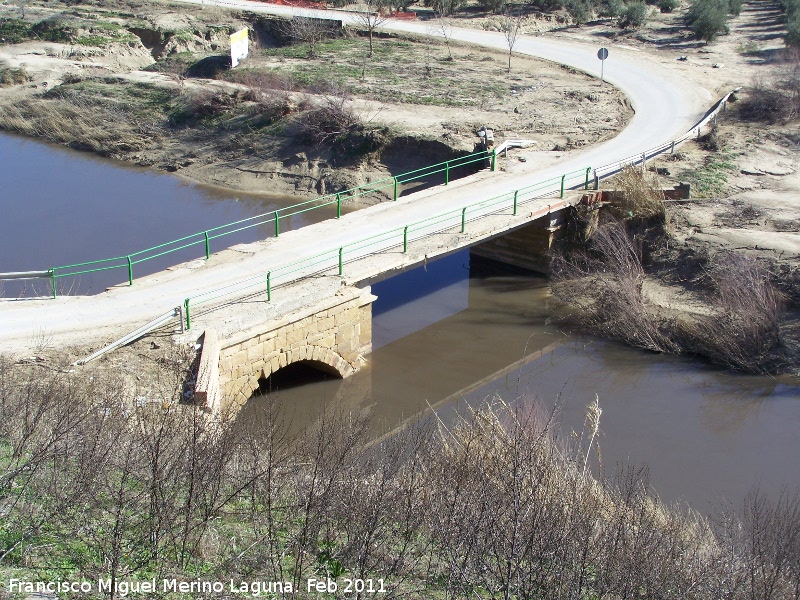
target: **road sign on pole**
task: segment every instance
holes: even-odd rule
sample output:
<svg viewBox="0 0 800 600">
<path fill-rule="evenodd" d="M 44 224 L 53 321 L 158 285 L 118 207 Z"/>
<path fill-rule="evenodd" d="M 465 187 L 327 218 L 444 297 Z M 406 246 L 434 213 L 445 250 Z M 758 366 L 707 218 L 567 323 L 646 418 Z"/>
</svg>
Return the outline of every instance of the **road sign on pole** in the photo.
<svg viewBox="0 0 800 600">
<path fill-rule="evenodd" d="M 598 50 L 597 55 L 598 59 L 601 61 L 601 85 L 603 84 L 604 76 L 604 62 L 609 54 L 607 49 L 603 47 Z"/>
</svg>

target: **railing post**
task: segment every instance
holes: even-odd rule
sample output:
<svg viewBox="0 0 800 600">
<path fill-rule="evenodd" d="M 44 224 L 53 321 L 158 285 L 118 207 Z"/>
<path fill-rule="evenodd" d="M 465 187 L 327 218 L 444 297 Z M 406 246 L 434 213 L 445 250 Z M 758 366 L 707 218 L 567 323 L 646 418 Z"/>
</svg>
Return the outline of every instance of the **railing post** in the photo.
<svg viewBox="0 0 800 600">
<path fill-rule="evenodd" d="M 271 272 L 267 272 L 266 276 L 267 296 L 267 301 L 270 302 L 271 300 Z"/>
<path fill-rule="evenodd" d="M 404 226 L 403 237 L 403 253 L 407 253 L 408 241 L 408 226 Z"/>
<path fill-rule="evenodd" d="M 53 296 L 54 300 L 57 296 L 56 280 L 55 275 L 55 268 L 50 268 L 49 271 Z"/>
<path fill-rule="evenodd" d="M 642 167 L 644 171 L 646 168 L 646 152 L 642 152 Z"/>
<path fill-rule="evenodd" d="M 395 202 L 398 198 L 398 181 L 397 177 L 393 177 L 394 181 L 394 188 L 393 199 Z"/>
<path fill-rule="evenodd" d="M 280 233 L 280 218 L 277 209 L 274 213 L 275 221 L 275 237 L 278 237 Z"/>
<path fill-rule="evenodd" d="M 701 136 L 701 129 L 699 126 L 697 129 L 697 139 L 699 140 Z"/>
<path fill-rule="evenodd" d="M 518 193 L 519 189 L 514 191 L 513 204 L 513 215 L 517 215 L 518 197 Z"/>
<path fill-rule="evenodd" d="M 341 194 L 337 192 L 337 213 L 336 217 L 338 220 L 341 216 Z"/>
<path fill-rule="evenodd" d="M 449 185 L 449 174 L 450 170 L 449 161 L 445 161 L 445 185 Z"/>
<path fill-rule="evenodd" d="M 714 113 L 713 118 L 713 122 L 715 127 L 717 124 L 717 113 Z"/>
<path fill-rule="evenodd" d="M 674 154 L 675 150 L 675 143 L 674 139 L 671 143 L 671 148 L 670 153 L 673 154 Z"/>
<path fill-rule="evenodd" d="M 585 176 L 585 184 L 584 189 L 588 191 L 589 183 L 589 174 L 591 170 L 591 166 L 586 169 Z"/>
<path fill-rule="evenodd" d="M 461 233 L 465 233 L 465 220 L 467 208 L 466 206 L 462 209 L 461 222 Z"/>
<path fill-rule="evenodd" d="M 566 174 L 563 174 L 561 180 L 560 193 L 560 197 L 563 198 L 564 196 L 565 182 Z"/>
<path fill-rule="evenodd" d="M 204 231 L 205 243 L 205 249 L 206 259 L 210 259 L 210 251 L 209 238 L 208 231 Z"/>
<path fill-rule="evenodd" d="M 186 328 L 188 331 L 191 327 L 191 324 L 189 304 L 190 299 L 186 298 L 184 301 L 184 305 L 186 322 Z"/>
<path fill-rule="evenodd" d="M 340 247 L 338 253 L 339 270 L 338 272 L 339 276 L 343 276 L 343 247 Z"/>
<path fill-rule="evenodd" d="M 594 178 L 593 176 L 594 182 L 594 188 L 595 190 L 599 190 L 599 177 L 597 171 L 597 169 L 594 169 Z"/>
<path fill-rule="evenodd" d="M 132 285 L 133 281 L 133 276 L 132 263 L 130 255 L 126 256 L 128 267 L 128 271 L 129 285 Z"/>
<path fill-rule="evenodd" d="M 491 170 L 493 173 L 496 169 L 496 153 L 492 153 L 491 164 Z"/>
</svg>

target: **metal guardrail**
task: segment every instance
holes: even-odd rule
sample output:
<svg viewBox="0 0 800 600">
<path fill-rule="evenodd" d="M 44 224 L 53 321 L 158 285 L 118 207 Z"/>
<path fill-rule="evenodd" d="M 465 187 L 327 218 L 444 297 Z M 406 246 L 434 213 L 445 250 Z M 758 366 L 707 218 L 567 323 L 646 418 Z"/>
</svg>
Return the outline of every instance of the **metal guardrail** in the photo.
<svg viewBox="0 0 800 600">
<path fill-rule="evenodd" d="M 37 271 L 15 272 L 0 273 L 0 280 L 18 280 L 31 279 L 48 278 L 52 277 L 52 272 L 49 270 L 45 271 Z"/>
<path fill-rule="evenodd" d="M 181 331 L 183 331 L 182 307 L 177 307 L 158 317 L 134 331 L 104 347 L 85 358 L 72 363 L 73 366 L 78 365 L 83 365 L 119 347 L 130 343 L 136 340 L 173 319 L 178 318 L 181 325 Z"/>
<path fill-rule="evenodd" d="M 594 179 L 600 179 L 609 177 L 619 172 L 626 166 L 640 163 L 645 164 L 647 160 L 668 152 L 673 153 L 677 146 L 691 138 L 699 138 L 703 127 L 712 122 L 716 126 L 717 116 L 721 111 L 725 111 L 731 95 L 738 92 L 741 88 L 735 88 L 719 100 L 696 125 L 680 137 L 637 154 L 594 169 Z"/>
<path fill-rule="evenodd" d="M 51 280 L 52 297 L 57 297 L 57 279 L 116 269 L 126 269 L 129 286 L 133 284 L 135 265 L 188 248 L 203 245 L 206 260 L 211 256 L 211 242 L 217 239 L 266 224 L 273 223 L 275 237 L 280 235 L 282 221 L 290 217 L 330 206 L 336 206 L 336 219 L 340 218 L 342 203 L 373 193 L 389 189 L 392 200 L 398 200 L 401 186 L 440 173 L 444 174 L 444 185 L 448 185 L 455 169 L 489 160 L 493 156 L 485 150 L 446 161 L 317 198 L 185 236 L 180 238 L 123 256 L 53 267 L 46 271 L 34 271 L 18 273 L 0 273 L 0 279 L 47 278 Z"/>
<path fill-rule="evenodd" d="M 591 166 L 550 179 L 446 212 L 329 250 L 238 282 L 186 298 L 183 304 L 186 330 L 191 328 L 191 307 L 212 302 L 225 297 L 259 288 L 266 294 L 266 300 L 271 301 L 273 288 L 336 268 L 340 277 L 344 274 L 345 252 L 349 261 L 402 245 L 403 253 L 407 252 L 409 241 L 417 240 L 459 225 L 461 234 L 465 232 L 467 222 L 512 208 L 512 215 L 516 215 L 520 205 L 545 196 L 559 189 L 560 198 L 564 197 L 565 187 L 573 184 L 577 177 L 583 178 L 583 189 L 589 189 Z M 669 151 L 674 152 L 676 146 L 695 136 L 700 137 L 702 128 L 712 121 L 716 124 L 717 114 L 726 107 L 731 94 L 737 92 L 738 88 L 720 99 L 697 124 L 683 135 L 676 139 L 638 154 L 594 169 L 594 181 L 612 176 L 628 165 L 645 164 L 648 159 Z M 492 170 L 495 166 L 497 153 L 492 152 Z M 414 231 L 421 232 L 417 237 L 412 238 Z M 552 209 L 552 205 L 542 212 L 547 213 Z M 472 218 L 466 218 L 472 212 Z"/>
<path fill-rule="evenodd" d="M 318 198 L 269 213 L 270 219 L 258 221 L 267 215 L 258 215 L 176 240 L 126 256 L 54 268 L 47 271 L 5 274 L 15 276 L 49 277 L 52 283 L 53 297 L 56 297 L 56 278 L 127 266 L 130 285 L 133 281 L 133 265 L 200 243 L 205 243 L 206 259 L 210 256 L 209 242 L 214 239 L 268 222 L 275 222 L 275 237 L 280 235 L 280 219 L 335 203 L 337 207 L 337 218 L 341 218 L 341 203 L 345 194 L 350 199 L 389 187 L 393 187 L 393 198 L 397 201 L 399 185 L 438 173 L 445 172 L 445 186 L 449 183 L 451 169 L 489 159 L 493 171 L 496 167 L 497 152 L 481 152 L 426 167 L 356 188 Z M 271 300 L 272 287 L 295 281 L 311 273 L 287 279 L 287 274 L 300 273 L 310 267 L 318 267 L 315 273 L 331 268 L 324 266 L 332 253 L 338 262 L 338 272 L 343 273 L 344 253 L 382 244 L 387 248 L 399 245 L 388 241 L 401 230 L 403 251 L 408 251 L 409 235 L 426 223 L 426 227 L 447 222 L 453 214 L 460 214 L 461 231 L 464 232 L 469 212 L 482 212 L 469 220 L 474 220 L 484 214 L 494 214 L 503 208 L 488 212 L 484 210 L 511 200 L 512 214 L 516 214 L 518 205 L 553 192 L 555 188 L 536 196 L 525 197 L 531 190 L 554 183 L 560 178 L 556 177 L 438 215 L 322 253 L 239 282 L 185 299 L 184 304 L 186 329 L 191 325 L 190 308 L 261 285 L 265 285 L 267 301 Z M 693 137 L 700 137 L 702 128 L 712 121 L 716 123 L 717 114 L 726 108 L 731 95 L 740 89 L 736 88 L 718 101 L 696 125 L 680 137 L 632 156 L 594 169 L 594 182 L 617 173 L 625 166 L 642 163 L 669 150 L 674 153 L 676 146 Z M 592 167 L 561 175 L 558 188 L 562 199 L 568 178 L 571 184 L 576 172 L 584 175 L 583 188 L 588 189 Z M 61 270 L 123 260 L 125 264 L 109 265 L 89 270 L 65 273 L 56 273 Z M 157 254 L 137 258 L 157 249 Z M 178 247 L 161 250 L 173 244 L 182 244 Z M 203 236 L 201 240 L 188 241 L 199 235 Z M 281 215 L 281 210 L 293 212 Z M 383 250 L 379 248 L 372 253 Z"/>
</svg>

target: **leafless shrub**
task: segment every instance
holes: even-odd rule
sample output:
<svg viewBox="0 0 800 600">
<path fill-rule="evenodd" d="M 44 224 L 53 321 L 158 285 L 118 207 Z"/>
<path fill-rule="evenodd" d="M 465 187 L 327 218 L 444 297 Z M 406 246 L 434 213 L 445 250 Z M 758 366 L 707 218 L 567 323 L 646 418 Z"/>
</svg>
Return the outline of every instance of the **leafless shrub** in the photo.
<svg viewBox="0 0 800 600">
<path fill-rule="evenodd" d="M 453 61 L 453 58 L 451 45 L 454 29 L 452 21 L 443 14 L 440 10 L 435 10 L 435 18 L 429 24 L 426 29 L 430 36 L 440 36 L 444 39 L 448 52 L 447 60 Z"/>
<path fill-rule="evenodd" d="M 305 112 L 299 121 L 304 142 L 316 145 L 328 143 L 333 139 L 346 133 L 348 129 L 359 122 L 349 103 L 350 99 L 348 92 L 334 90 L 333 93 L 327 94 L 322 98 L 321 104 Z"/>
<path fill-rule="evenodd" d="M 795 55 L 789 55 L 786 60 L 775 67 L 769 77 L 760 77 L 756 79 L 751 87 L 747 96 L 739 105 L 739 114 L 744 120 L 762 122 L 772 124 L 790 122 L 800 115 L 800 59 Z"/>
<path fill-rule="evenodd" d="M 369 47 L 368 57 L 372 58 L 374 49 L 373 44 L 374 34 L 377 28 L 384 24 L 389 18 L 385 11 L 385 4 L 384 0 L 365 0 L 358 5 L 357 10 L 353 14 L 355 22 L 368 31 Z"/>
<path fill-rule="evenodd" d="M 741 254 L 731 254 L 711 265 L 710 275 L 715 287 L 713 299 L 714 314 L 681 325 L 676 332 L 687 352 L 693 352 L 706 356 L 715 362 L 740 370 L 751 372 L 768 372 L 775 369 L 781 344 L 781 325 L 783 312 L 781 298 L 756 260 Z"/>
<path fill-rule="evenodd" d="M 719 152 L 725 148 L 725 140 L 719 133 L 717 125 L 713 125 L 708 133 L 707 133 L 701 137 L 698 142 L 702 149 L 711 152 Z"/>
<path fill-rule="evenodd" d="M 645 275 L 641 260 L 641 251 L 628 236 L 623 223 L 612 219 L 600 225 L 590 239 L 588 250 L 554 256 L 551 269 L 552 289 L 556 297 L 579 310 L 578 319 L 583 325 L 600 334 L 639 347 L 658 352 L 678 352 L 679 348 L 660 327 L 660 323 L 646 304 L 642 291 Z"/>
<path fill-rule="evenodd" d="M 318 148 L 322 147 L 334 151 L 333 161 L 336 165 L 350 160 L 361 160 L 383 147 L 389 141 L 389 130 L 385 127 L 368 127 L 353 110 L 349 104 L 349 94 L 342 90 L 335 88 L 330 90 L 311 108 L 295 119 L 298 126 L 300 141 Z"/>
<path fill-rule="evenodd" d="M 204 118 L 211 117 L 228 112 L 238 104 L 238 98 L 230 94 L 206 88 L 193 88 L 179 97 L 170 117 L 171 124 L 180 125 L 191 123 Z"/>
<path fill-rule="evenodd" d="M 491 598 L 631 598 L 763 600 L 793 597 L 800 581 L 800 499 L 785 493 L 773 504 L 757 493 L 745 502 L 744 519 L 727 512 L 716 527 L 692 512 L 660 503 L 650 490 L 646 469 L 622 468 L 611 478 L 594 478 L 585 466 L 599 429 L 599 403 L 591 404 L 585 432 L 569 445 L 560 441 L 551 415 L 493 400 L 438 428 L 421 424 L 374 443 L 366 443 L 368 422 L 359 415 L 333 408 L 301 435 L 291 435 L 274 403 L 245 419 L 210 419 L 191 406 L 175 410 L 176 372 L 161 378 L 173 382 L 154 403 L 136 400 L 115 378 L 57 374 L 0 358 L 0 510 L 3 526 L 0 563 L 26 569 L 70 564 L 77 572 L 119 580 L 141 576 L 196 578 L 198 571 L 213 579 L 291 581 L 304 584 L 307 577 L 381 577 L 393 596 L 475 598 L 477 590 Z M 378 591 L 357 597 L 390 597 Z"/>
<path fill-rule="evenodd" d="M 500 19 L 500 28 L 505 38 L 508 49 L 508 71 L 510 74 L 511 68 L 511 64 L 512 54 L 520 36 L 523 34 L 523 24 L 522 17 L 506 15 Z"/>
<path fill-rule="evenodd" d="M 281 74 L 266 70 L 252 69 L 227 71 L 225 75 L 226 80 L 242 84 L 250 88 L 251 92 L 243 97 L 243 100 L 255 102 L 259 113 L 270 122 L 274 122 L 298 109 L 291 100 L 291 92 L 293 85 L 291 78 Z"/>
<path fill-rule="evenodd" d="M 235 69 L 224 72 L 224 80 L 230 81 L 244 85 L 254 90 L 266 93 L 273 93 L 278 92 L 287 93 L 292 89 L 293 85 L 291 77 L 287 75 L 273 70 L 261 69 Z"/>
</svg>

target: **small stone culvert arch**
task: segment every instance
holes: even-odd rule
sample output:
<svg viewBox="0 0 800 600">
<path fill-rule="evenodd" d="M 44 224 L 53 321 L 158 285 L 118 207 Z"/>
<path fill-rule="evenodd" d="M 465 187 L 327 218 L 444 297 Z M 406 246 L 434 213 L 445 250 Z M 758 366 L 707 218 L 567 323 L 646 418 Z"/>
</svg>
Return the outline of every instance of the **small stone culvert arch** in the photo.
<svg viewBox="0 0 800 600">
<path fill-rule="evenodd" d="M 291 364 L 305 363 L 314 368 L 339 378 L 346 378 L 357 371 L 343 357 L 333 350 L 319 346 L 303 346 L 294 349 L 281 352 L 256 373 L 252 373 L 247 386 L 251 394 L 259 390 L 259 380 L 268 378 L 272 374 Z"/>
</svg>

